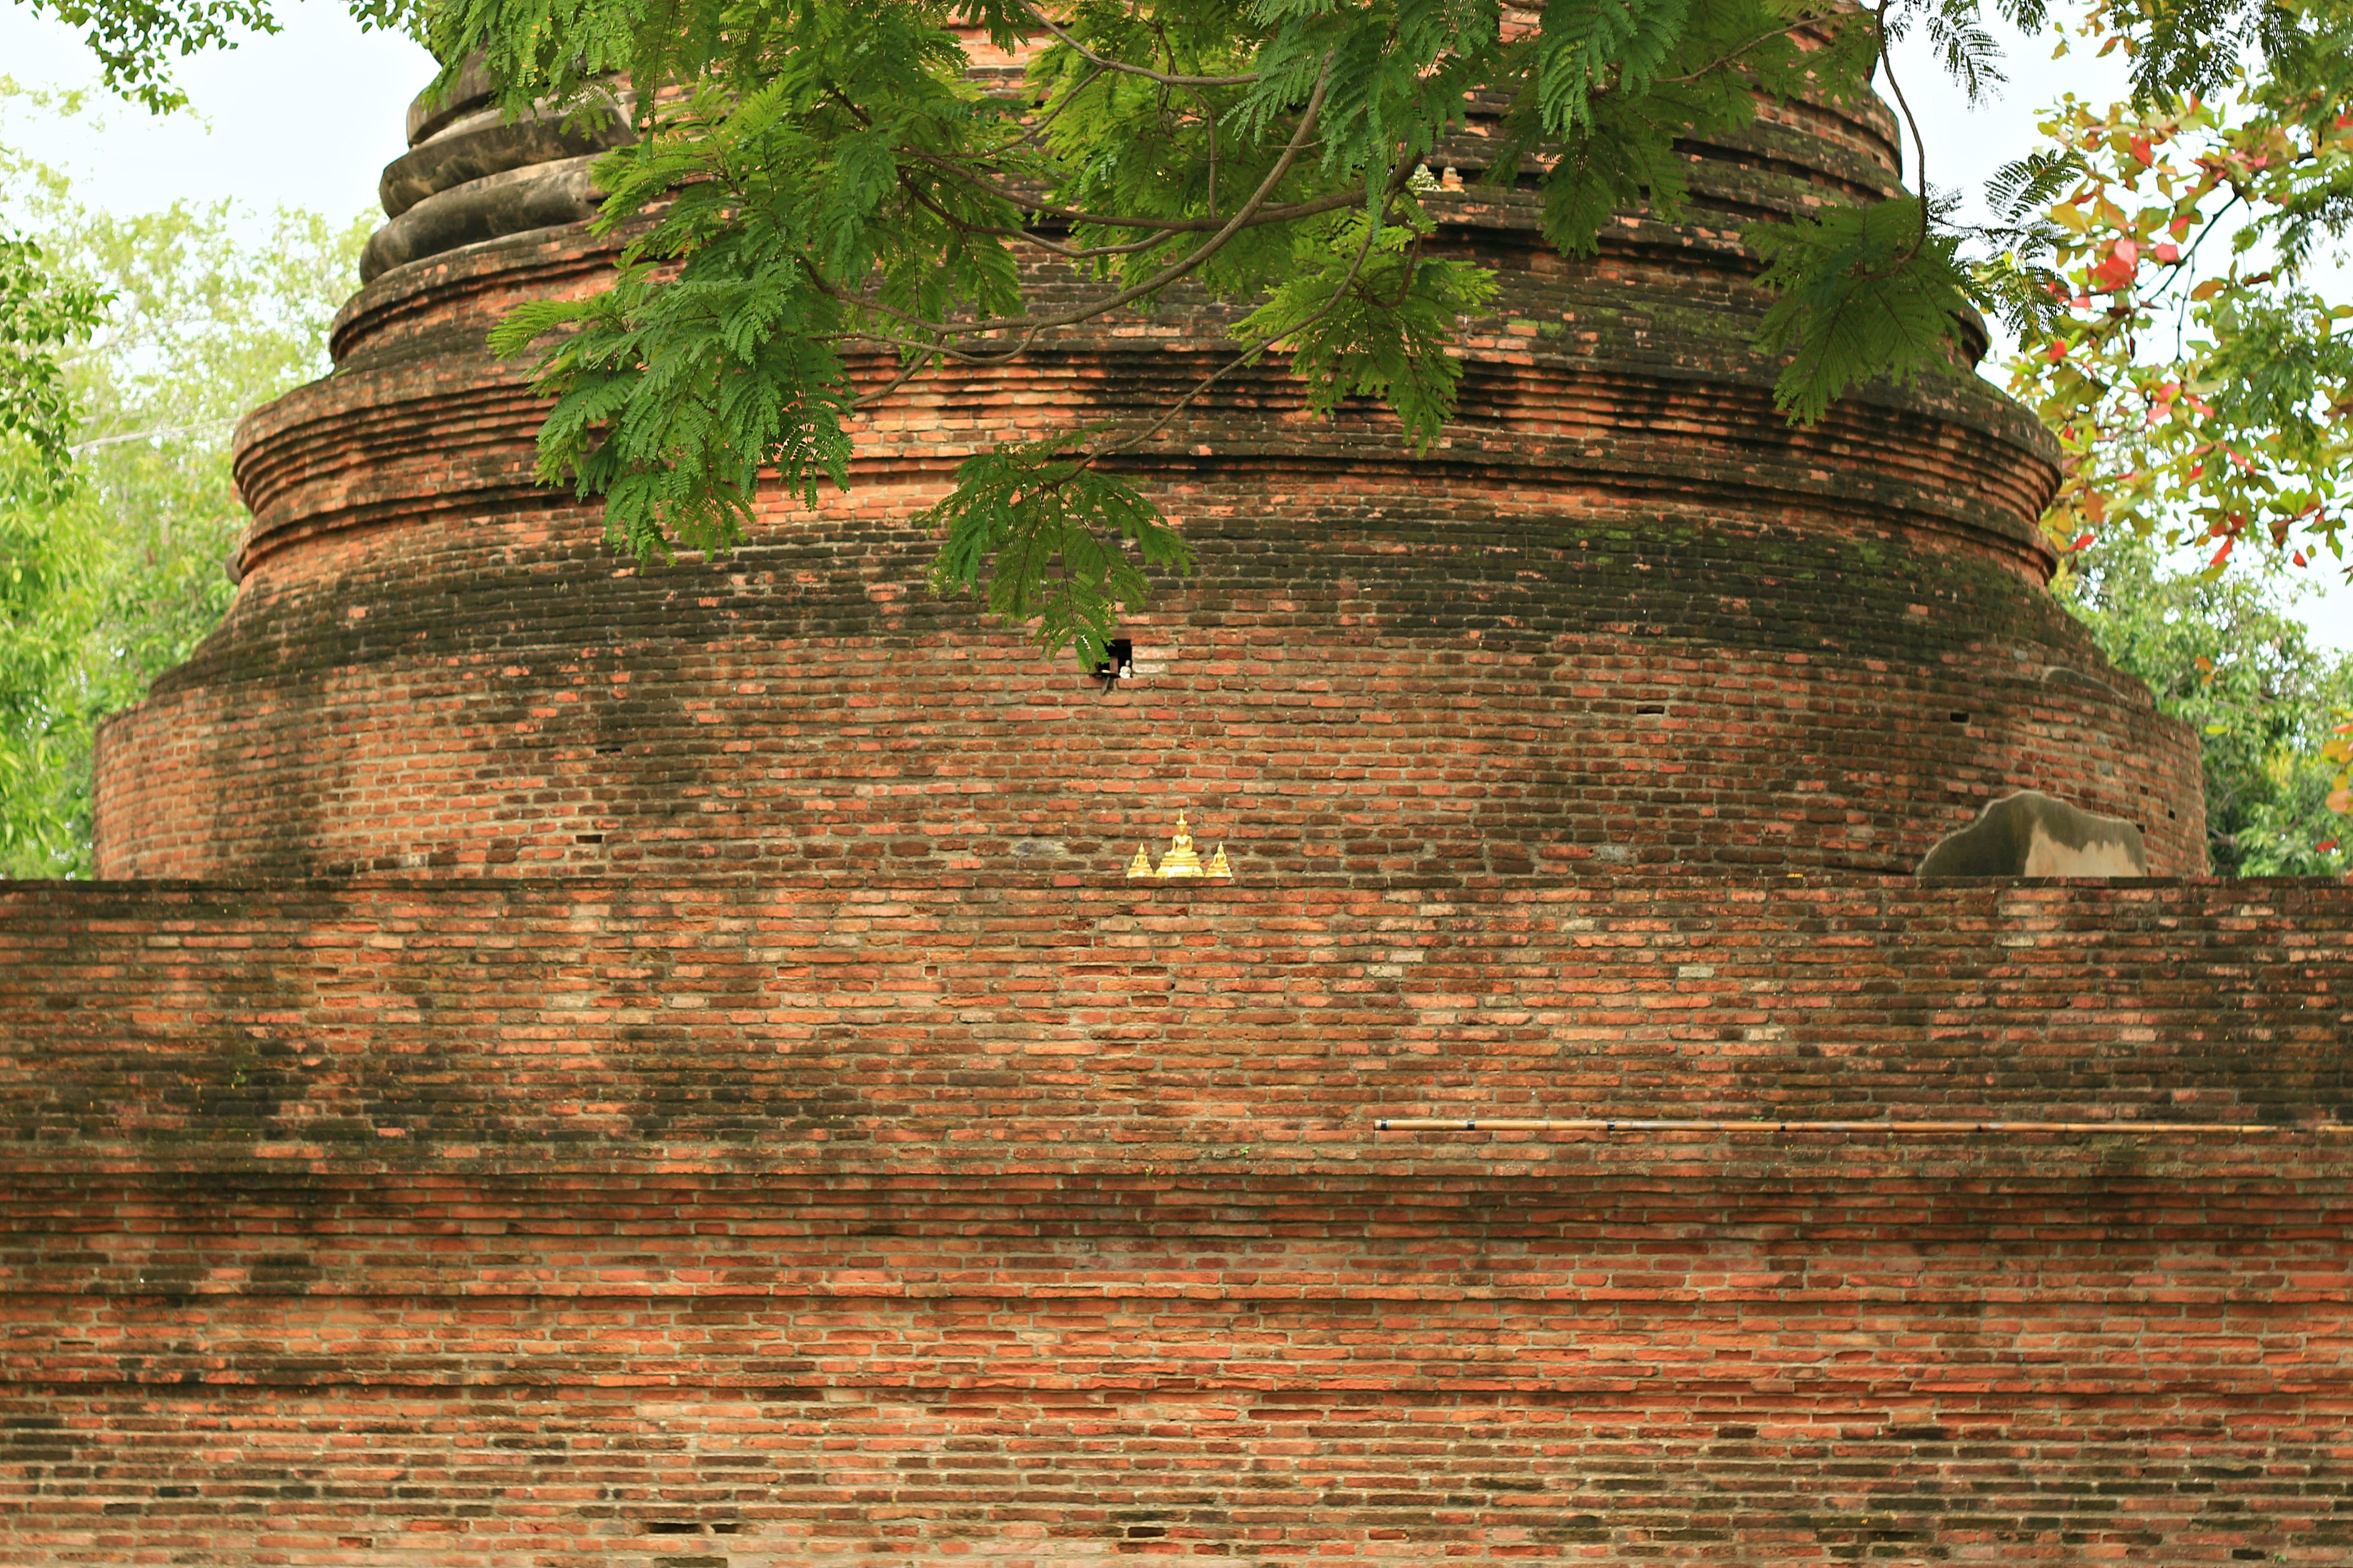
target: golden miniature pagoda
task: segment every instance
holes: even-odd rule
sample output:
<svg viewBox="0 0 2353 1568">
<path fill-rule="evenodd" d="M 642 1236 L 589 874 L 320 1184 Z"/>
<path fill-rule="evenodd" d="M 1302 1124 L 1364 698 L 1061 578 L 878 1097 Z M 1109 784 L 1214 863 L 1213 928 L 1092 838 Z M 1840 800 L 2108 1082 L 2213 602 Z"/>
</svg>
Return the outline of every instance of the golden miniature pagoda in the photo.
<svg viewBox="0 0 2353 1568">
<path fill-rule="evenodd" d="M 1155 868 L 1145 849 L 1140 847 L 1126 871 L 1128 879 L 1180 879 L 1201 878 L 1231 879 L 1232 872 L 1220 845 L 1205 868 L 1189 833 L 1187 816 L 1182 813 L 1168 851 Z"/>
</svg>

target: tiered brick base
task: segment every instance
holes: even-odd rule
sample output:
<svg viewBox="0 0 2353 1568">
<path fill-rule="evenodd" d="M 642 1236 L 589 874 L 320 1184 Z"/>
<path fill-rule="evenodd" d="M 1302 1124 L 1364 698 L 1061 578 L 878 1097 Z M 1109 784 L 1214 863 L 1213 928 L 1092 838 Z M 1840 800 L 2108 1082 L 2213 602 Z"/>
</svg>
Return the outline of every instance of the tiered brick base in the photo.
<svg viewBox="0 0 2353 1568">
<path fill-rule="evenodd" d="M 953 886 L 680 882 L 26 889 L 0 897 L 7 1352 L 0 1561 L 694 1568 L 876 1560 L 1053 1564 L 1141 1555 L 1264 1562 L 2337 1563 L 2353 1550 L 2353 1141 L 2315 1131 L 2201 1137 L 1380 1134 L 1381 1114 L 1991 1115 L 2296 1122 L 2344 1115 L 2353 891 L 2309 884 L 1846 886 L 1664 881 L 1154 889 L 986 879 Z"/>
</svg>

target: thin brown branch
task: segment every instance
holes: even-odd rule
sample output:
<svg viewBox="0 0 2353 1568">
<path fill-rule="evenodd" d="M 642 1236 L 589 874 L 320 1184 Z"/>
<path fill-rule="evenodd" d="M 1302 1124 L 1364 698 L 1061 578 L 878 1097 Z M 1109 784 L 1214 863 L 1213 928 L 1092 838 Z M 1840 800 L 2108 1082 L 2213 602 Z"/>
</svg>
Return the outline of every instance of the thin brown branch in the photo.
<svg viewBox="0 0 2353 1568">
<path fill-rule="evenodd" d="M 1883 0 L 1877 7 L 1867 11 L 1879 33 L 1874 71 L 1884 71 L 1905 121 L 1911 132 L 1916 154 L 1915 174 L 1920 205 L 1919 223 L 1909 249 L 1895 265 L 1903 266 L 1916 257 L 1927 243 L 1930 221 L 1928 184 L 1926 175 L 1926 142 L 1888 55 L 1889 34 L 1885 19 L 1888 12 L 1899 0 Z"/>
<path fill-rule="evenodd" d="M 1338 288 L 1325 303 L 1280 336 L 1252 345 L 1221 367 L 1204 377 L 1143 431 L 1090 453 L 1082 467 L 1090 467 L 1103 458 L 1134 448 L 1160 433 L 1181 413 L 1229 374 L 1254 362 L 1284 338 L 1293 338 L 1330 313 L 1348 295 L 1374 249 L 1384 226 L 1379 220 L 1368 221 L 1366 237 Z M 1384 209 L 1409 176 L 1410 163 L 1402 160 L 1385 191 L 1366 201 L 1369 207 L 1377 203 Z"/>
<path fill-rule="evenodd" d="M 1656 85 L 1686 85 L 1702 79 L 1736 63 L 1752 50 L 1776 38 L 1788 36 L 1820 22 L 1821 17 L 1810 16 L 1757 36 L 1701 68 L 1679 76 L 1653 79 Z"/>
<path fill-rule="evenodd" d="M 890 382 L 875 391 L 857 396 L 851 405 L 853 413 L 887 399 L 917 375 L 928 363 L 932 356 L 919 352 L 902 354 L 902 366 Z"/>
<path fill-rule="evenodd" d="M 951 338 L 1026 329 L 1032 335 L 1042 330 L 1078 324 L 1157 292 L 1196 271 L 1251 222 L 1311 141 L 1337 58 L 1335 51 L 1328 53 L 1293 136 L 1244 206 L 1201 246 L 1153 275 L 1103 300 L 1049 315 L 995 318 L 964 325 L 933 322 L 837 288 L 811 270 L 812 280 L 830 298 L 903 322 L 932 337 L 934 349 Z"/>
<path fill-rule="evenodd" d="M 1089 62 L 1103 69 L 1136 77 L 1166 86 L 1196 88 L 1252 85 L 1261 79 L 1258 73 L 1232 76 L 1196 76 L 1162 72 L 1101 56 L 1031 6 L 1024 7 L 1039 25 Z"/>
</svg>

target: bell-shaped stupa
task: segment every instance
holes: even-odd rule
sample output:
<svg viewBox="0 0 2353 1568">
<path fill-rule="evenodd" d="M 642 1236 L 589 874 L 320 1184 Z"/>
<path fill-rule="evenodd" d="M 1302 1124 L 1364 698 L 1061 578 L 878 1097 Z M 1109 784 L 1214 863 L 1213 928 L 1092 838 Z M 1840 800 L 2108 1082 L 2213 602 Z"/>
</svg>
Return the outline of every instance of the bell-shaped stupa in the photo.
<svg viewBox="0 0 2353 1568">
<path fill-rule="evenodd" d="M 518 300 L 600 287 L 612 250 L 586 232 L 595 152 L 621 124 L 502 121 L 470 73 L 451 101 L 411 113 L 412 150 L 385 174 L 387 220 L 333 333 L 334 374 L 253 415 L 241 431 L 236 473 L 253 512 L 227 624 L 103 737 L 99 860 L 110 877 L 439 872 L 541 874 L 656 868 L 1103 870 L 1184 801 L 1214 814 L 1254 866 L 1286 876 L 1380 870 L 1446 878 L 1665 865 L 1755 870 L 1903 872 L 1992 798 L 2031 787 L 2141 826 L 2157 872 L 2204 868 L 2197 749 L 2042 592 L 2054 560 L 2036 524 L 2054 481 L 2054 447 L 2020 407 L 1967 373 L 1866 391 L 1801 430 L 1773 410 L 1770 364 L 1748 342 L 1763 302 L 1737 229 L 1760 217 L 1896 189 L 1892 121 L 1880 106 L 1778 108 L 1737 139 L 1690 147 L 1692 203 L 1679 222 L 1625 215 L 1589 260 L 1566 260 L 1538 239 L 1533 192 L 1481 187 L 1482 122 L 1448 147 L 1434 244 L 1500 273 L 1498 312 L 1466 332 L 1460 416 L 1435 449 L 1416 454 L 1379 413 L 1310 418 L 1279 363 L 1228 378 L 1132 459 L 1192 541 L 1200 565 L 1125 621 L 1138 677 L 1111 689 L 923 585 L 935 541 L 911 523 L 976 448 L 1071 428 L 1173 397 L 1221 355 L 1232 311 L 1181 298 L 1149 326 L 1113 320 L 1060 332 L 1016 363 L 921 380 L 860 423 L 852 489 L 807 512 L 777 497 L 733 555 L 644 569 L 607 552 L 595 509 L 531 479 L 539 403 L 483 345 L 489 325 Z"/>
</svg>

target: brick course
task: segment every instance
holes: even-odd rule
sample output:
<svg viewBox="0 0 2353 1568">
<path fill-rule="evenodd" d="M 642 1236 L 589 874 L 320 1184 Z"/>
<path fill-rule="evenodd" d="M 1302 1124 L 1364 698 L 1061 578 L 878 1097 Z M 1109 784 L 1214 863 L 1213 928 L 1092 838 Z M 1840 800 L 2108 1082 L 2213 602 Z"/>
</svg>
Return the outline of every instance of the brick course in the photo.
<svg viewBox="0 0 2353 1568">
<path fill-rule="evenodd" d="M 7 1183 L 0 1263 L 11 1392 L 0 1557 L 46 1562 L 550 1563 L 794 1563 L 896 1553 L 1034 1563 L 1165 1552 L 1269 1562 L 1583 1561 L 2327 1561 L 2344 1552 L 2348 1148 L 2327 1135 L 2050 1138 L 1377 1133 L 1376 1116 L 1419 1111 L 2074 1114 L 2290 1121 L 2341 1115 L 2353 893 L 2311 884 L 1968 885 L 1616 882 L 1157 889 L 971 879 L 49 888 L 0 899 Z"/>
</svg>

